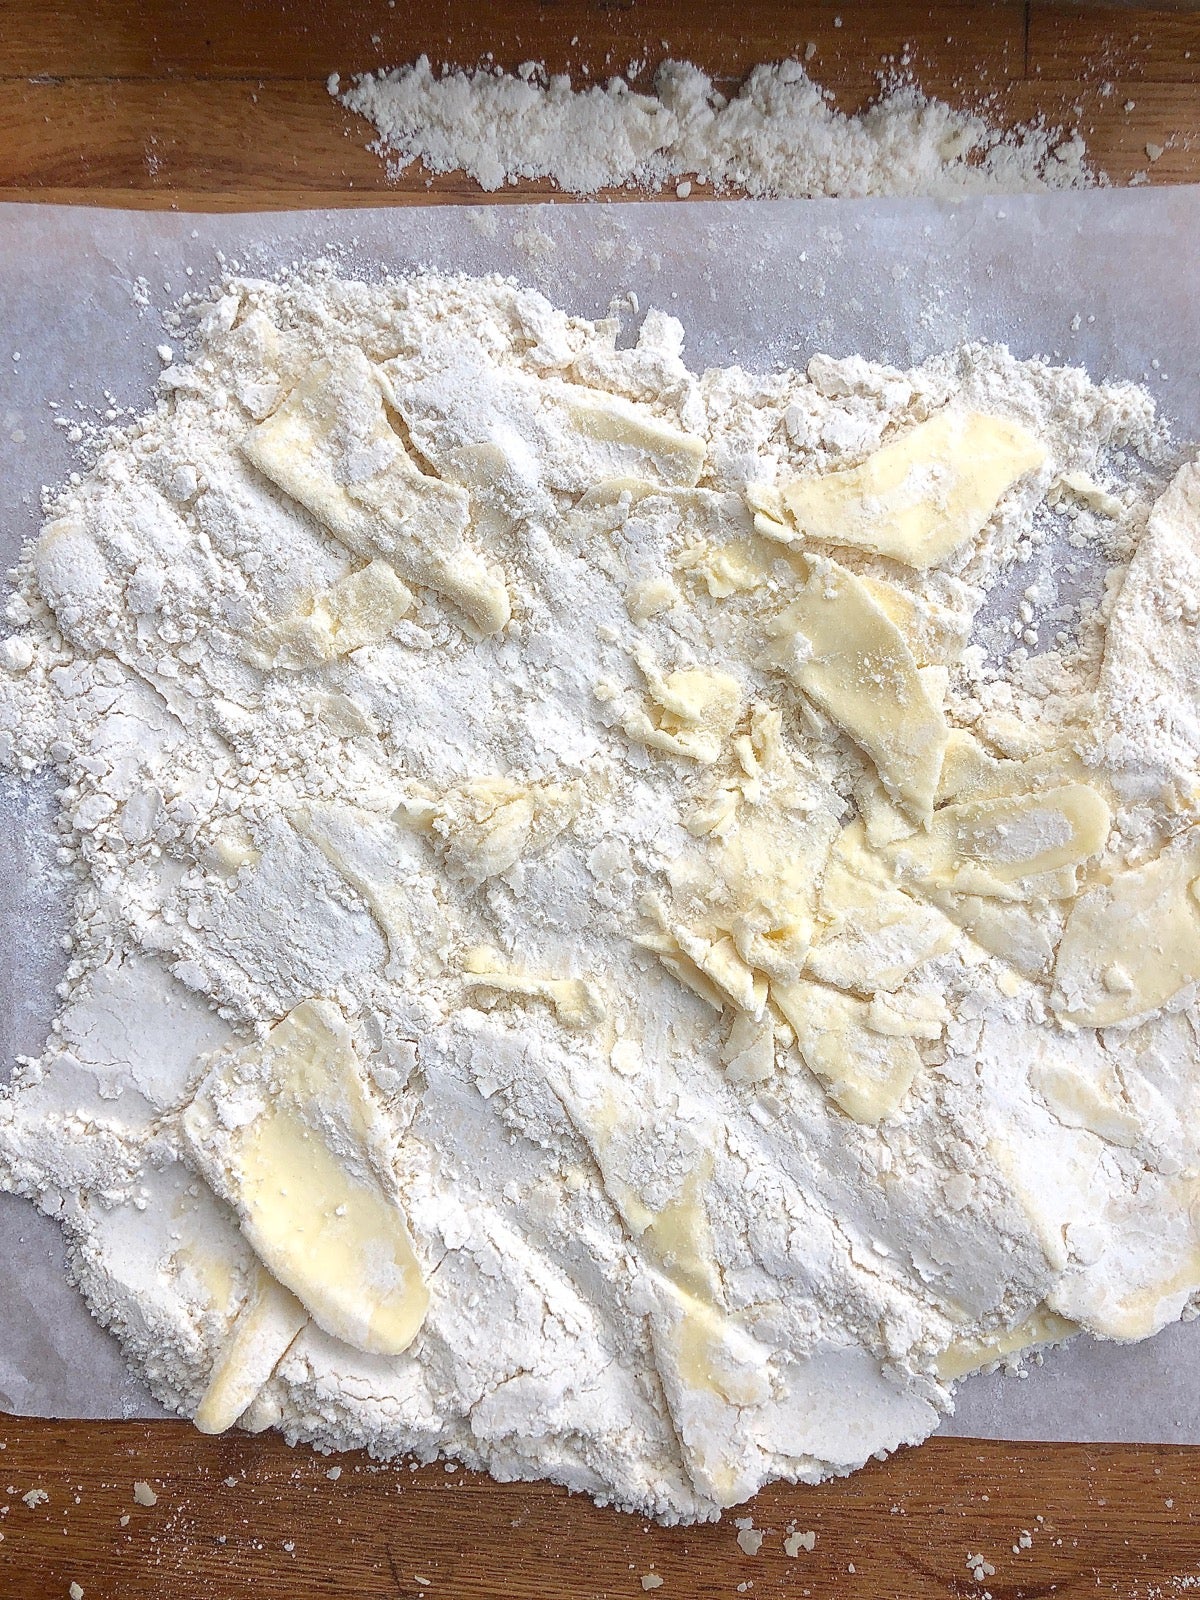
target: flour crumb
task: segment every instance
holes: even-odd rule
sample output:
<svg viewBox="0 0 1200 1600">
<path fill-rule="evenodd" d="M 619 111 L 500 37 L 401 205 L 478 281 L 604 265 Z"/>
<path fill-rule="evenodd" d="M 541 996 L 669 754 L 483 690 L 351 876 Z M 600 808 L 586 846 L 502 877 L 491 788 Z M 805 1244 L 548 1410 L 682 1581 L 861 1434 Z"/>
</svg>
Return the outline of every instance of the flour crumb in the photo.
<svg viewBox="0 0 1200 1600">
<path fill-rule="evenodd" d="M 664 1580 L 662 1576 L 654 1572 L 650 1572 L 642 1575 L 640 1580 L 641 1586 L 644 1591 L 653 1591 L 663 1586 Z"/>
<path fill-rule="evenodd" d="M 325 1477 L 331 1481 L 337 1481 L 342 1475 L 342 1468 L 339 1466 L 335 1466 L 325 1471 Z"/>
<path fill-rule="evenodd" d="M 22 1501 L 29 1509 L 35 1509 L 49 1500 L 49 1494 L 44 1488 L 32 1488 L 21 1496 Z"/>
<path fill-rule="evenodd" d="M 797 1556 L 801 1550 L 810 1553 L 815 1549 L 817 1533 L 813 1530 L 802 1532 L 792 1531 L 784 1538 L 784 1550 L 786 1555 L 793 1558 Z"/>
<path fill-rule="evenodd" d="M 137 1480 L 133 1486 L 133 1493 L 135 1501 L 138 1505 L 145 1507 L 152 1507 L 157 1503 L 158 1495 L 149 1483 L 143 1480 Z"/>
<path fill-rule="evenodd" d="M 81 1585 L 76 1581 L 72 1581 L 69 1586 L 68 1591 L 69 1600 L 84 1600 L 85 1591 Z"/>
<path fill-rule="evenodd" d="M 735 1521 L 737 1543 L 744 1554 L 751 1556 L 757 1556 L 762 1546 L 765 1536 L 764 1531 L 754 1528 L 752 1520 L 747 1518 L 740 1518 Z"/>
<path fill-rule="evenodd" d="M 891 87 L 861 114 L 842 114 L 796 59 L 755 66 L 732 98 L 720 92 L 706 73 L 687 61 L 667 60 L 657 70 L 652 94 L 640 92 L 619 76 L 578 89 L 535 62 L 514 75 L 487 68 L 445 68 L 439 76 L 424 55 L 410 66 L 357 76 L 345 91 L 334 73 L 329 92 L 374 124 L 379 136 L 372 148 L 385 157 L 393 177 L 419 162 L 431 175 L 463 170 L 488 193 L 523 179 L 550 179 L 563 191 L 587 196 L 607 188 L 633 187 L 652 192 L 697 178 L 723 192 L 776 197 L 1017 193 L 1086 186 L 1092 182 L 1081 137 L 1034 122 L 1006 132 L 974 112 L 958 110 L 912 86 Z M 806 62 L 816 53 L 812 43 L 803 50 Z"/>
</svg>

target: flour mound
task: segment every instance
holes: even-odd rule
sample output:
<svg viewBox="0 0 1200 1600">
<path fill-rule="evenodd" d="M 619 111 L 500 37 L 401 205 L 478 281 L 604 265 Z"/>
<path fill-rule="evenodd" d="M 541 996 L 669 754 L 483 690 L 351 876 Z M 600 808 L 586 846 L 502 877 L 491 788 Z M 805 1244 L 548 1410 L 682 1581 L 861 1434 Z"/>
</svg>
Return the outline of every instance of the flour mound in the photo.
<svg viewBox="0 0 1200 1600">
<path fill-rule="evenodd" d="M 974 345 L 910 371 L 815 355 L 801 371 L 689 370 L 679 322 L 651 311 L 633 347 L 510 281 L 424 276 L 369 285 L 315 271 L 279 282 L 226 281 L 202 307 L 188 360 L 166 370 L 154 408 L 104 441 L 92 469 L 59 490 L 8 600 L 0 663 L 0 758 L 14 772 L 54 769 L 72 920 L 62 1000 L 43 1056 L 20 1064 L 0 1100 L 0 1181 L 62 1222 L 79 1286 L 158 1398 L 206 1428 L 277 1426 L 290 1440 L 463 1463 L 511 1480 L 544 1478 L 668 1521 L 712 1518 L 774 1478 L 815 1482 L 933 1431 L 964 1373 L 1076 1335 L 1140 1339 L 1194 1307 L 1199 1281 L 1195 979 L 1200 972 L 1195 606 L 1196 468 L 1161 499 L 1167 448 L 1146 392 Z M 1164 562 L 1181 576 L 1165 612 L 1157 599 Z"/>
<path fill-rule="evenodd" d="M 361 74 L 345 92 L 335 74 L 329 89 L 376 126 L 377 148 L 397 174 L 419 161 L 432 174 L 463 170 L 488 192 L 523 179 L 550 179 L 565 192 L 588 196 L 606 188 L 631 187 L 654 191 L 692 179 L 755 197 L 781 197 L 1021 193 L 1083 186 L 1090 182 L 1082 139 L 1033 123 L 1008 132 L 909 87 L 892 88 L 860 115 L 842 115 L 796 60 L 755 66 L 732 99 L 718 92 L 709 76 L 691 63 L 667 60 L 657 71 L 652 95 L 635 91 L 621 76 L 575 91 L 567 78 L 530 63 L 514 75 L 485 69 L 433 71 L 426 56 L 389 72 Z"/>
</svg>

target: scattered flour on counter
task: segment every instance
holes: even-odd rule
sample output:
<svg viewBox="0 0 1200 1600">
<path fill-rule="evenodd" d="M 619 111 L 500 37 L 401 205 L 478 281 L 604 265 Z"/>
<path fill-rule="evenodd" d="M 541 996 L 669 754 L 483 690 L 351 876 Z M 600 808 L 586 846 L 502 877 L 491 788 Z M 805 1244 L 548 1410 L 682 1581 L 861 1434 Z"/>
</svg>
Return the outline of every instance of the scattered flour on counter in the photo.
<svg viewBox="0 0 1200 1600">
<path fill-rule="evenodd" d="M 907 371 L 815 355 L 802 371 L 688 370 L 680 323 L 652 310 L 633 348 L 510 281 L 426 276 L 367 285 L 314 269 L 283 282 L 227 281 L 199 308 L 188 351 L 161 374 L 155 407 L 109 435 L 90 470 L 55 493 L 9 597 L 0 667 L 0 758 L 11 771 L 58 775 L 57 857 L 73 898 L 69 961 L 46 1053 L 19 1064 L 0 1100 L 0 1181 L 61 1221 L 80 1288 L 158 1398 L 208 1429 L 277 1427 L 291 1440 L 546 1479 L 666 1520 L 713 1518 L 775 1477 L 815 1483 L 933 1431 L 963 1374 L 1087 1332 L 1138 1339 L 1194 1308 L 1200 1279 L 1195 984 L 1200 975 L 1200 728 L 1191 712 L 1200 582 L 1170 554 L 1198 538 L 1194 465 L 1161 494 L 1173 457 L 1146 392 L 976 345 Z M 1164 561 L 1176 586 L 1156 611 Z"/>
<path fill-rule="evenodd" d="M 710 77 L 691 63 L 667 60 L 656 72 L 653 94 L 635 91 L 621 76 L 575 91 L 566 75 L 551 76 L 534 62 L 511 74 L 485 69 L 445 69 L 439 77 L 423 56 L 411 66 L 356 77 L 348 89 L 332 74 L 328 90 L 377 127 L 377 148 L 397 174 L 418 161 L 432 174 L 463 170 L 488 192 L 523 179 L 549 178 L 563 191 L 587 196 L 605 188 L 675 189 L 684 199 L 693 180 L 756 197 L 784 197 L 1016 193 L 1084 186 L 1092 182 L 1081 137 L 1033 123 L 1007 131 L 907 86 L 892 88 L 860 115 L 840 114 L 796 60 L 755 66 L 732 99 L 717 91 Z"/>
</svg>

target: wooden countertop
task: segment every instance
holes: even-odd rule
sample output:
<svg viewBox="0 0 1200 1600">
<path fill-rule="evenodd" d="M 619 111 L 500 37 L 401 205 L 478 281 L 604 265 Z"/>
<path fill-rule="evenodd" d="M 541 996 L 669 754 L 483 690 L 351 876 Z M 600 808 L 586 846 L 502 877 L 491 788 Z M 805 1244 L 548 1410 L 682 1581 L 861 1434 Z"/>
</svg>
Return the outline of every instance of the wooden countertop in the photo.
<svg viewBox="0 0 1200 1600">
<path fill-rule="evenodd" d="M 357 1455 L 333 1463 L 270 1436 L 205 1439 L 183 1424 L 61 1423 L 0 1418 L 0 1600 L 65 1600 L 74 1581 L 88 1600 L 308 1600 L 332 1595 L 364 1600 L 587 1600 L 644 1594 L 642 1575 L 661 1575 L 661 1600 L 850 1596 L 895 1600 L 979 1597 L 1173 1596 L 1200 1587 L 1200 1448 L 1047 1445 L 938 1440 L 820 1489 L 770 1488 L 747 1509 L 766 1536 L 756 1557 L 738 1548 L 735 1524 L 663 1530 L 544 1487 L 507 1486 L 440 1468 L 380 1467 Z M 365 147 L 370 130 L 329 99 L 326 77 L 405 62 L 419 54 L 469 64 L 488 51 L 509 68 L 530 57 L 596 76 L 674 53 L 731 82 L 753 64 L 817 47 L 809 68 L 847 110 L 866 102 L 878 72 L 905 55 L 927 90 L 956 102 L 990 96 L 990 118 L 1078 123 L 1099 168 L 1118 184 L 1144 173 L 1154 183 L 1200 180 L 1200 17 L 1188 10 L 1034 4 L 806 4 L 761 0 L 720 8 L 677 0 L 428 0 L 282 0 L 276 5 L 228 0 L 0 0 L 0 198 L 209 210 L 482 199 L 465 180 L 409 174 L 393 183 Z M 816 1532 L 815 1550 L 788 1558 L 781 1544 L 788 1528 Z M 134 1503 L 135 1480 L 153 1485 L 156 1505 Z M 545 189 L 526 184 L 500 198 L 525 198 Z M 976 1581 L 968 1553 L 987 1561 Z"/>
</svg>

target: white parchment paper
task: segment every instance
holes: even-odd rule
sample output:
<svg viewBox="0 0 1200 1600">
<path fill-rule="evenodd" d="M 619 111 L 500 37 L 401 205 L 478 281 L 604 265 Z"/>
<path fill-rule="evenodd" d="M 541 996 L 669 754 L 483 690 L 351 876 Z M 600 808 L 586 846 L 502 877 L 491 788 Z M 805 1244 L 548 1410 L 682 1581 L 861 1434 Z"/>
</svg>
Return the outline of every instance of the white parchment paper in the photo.
<svg viewBox="0 0 1200 1600">
<path fill-rule="evenodd" d="M 1018 354 L 1084 365 L 1095 379 L 1131 378 L 1147 382 L 1182 440 L 1200 440 L 1200 188 L 1173 188 L 958 201 L 830 201 L 439 207 L 212 217 L 21 206 L 0 208 L 0 542 L 7 566 L 38 525 L 39 488 L 62 479 L 77 463 L 54 414 L 148 404 L 164 338 L 160 312 L 187 289 L 200 289 L 224 264 L 263 274 L 328 253 L 367 276 L 420 267 L 514 274 L 580 315 L 604 315 L 616 300 L 629 327 L 653 304 L 682 318 L 692 366 L 802 364 L 817 350 L 907 365 L 966 339 L 1003 340 Z M 1132 1348 L 1080 1339 L 1023 1379 L 999 1374 L 967 1381 L 947 1433 L 1010 1438 L 1200 1442 L 1200 1325 L 1186 1325 Z M 24 1202 L 0 1195 L 0 1409 L 53 1416 L 150 1416 L 162 1413 L 126 1373 L 115 1343 L 93 1323 L 65 1275 L 59 1231 Z M 18 1052 L 40 1053 L 62 963 L 63 899 L 52 872 L 51 787 L 0 782 L 0 1073 Z"/>
</svg>

